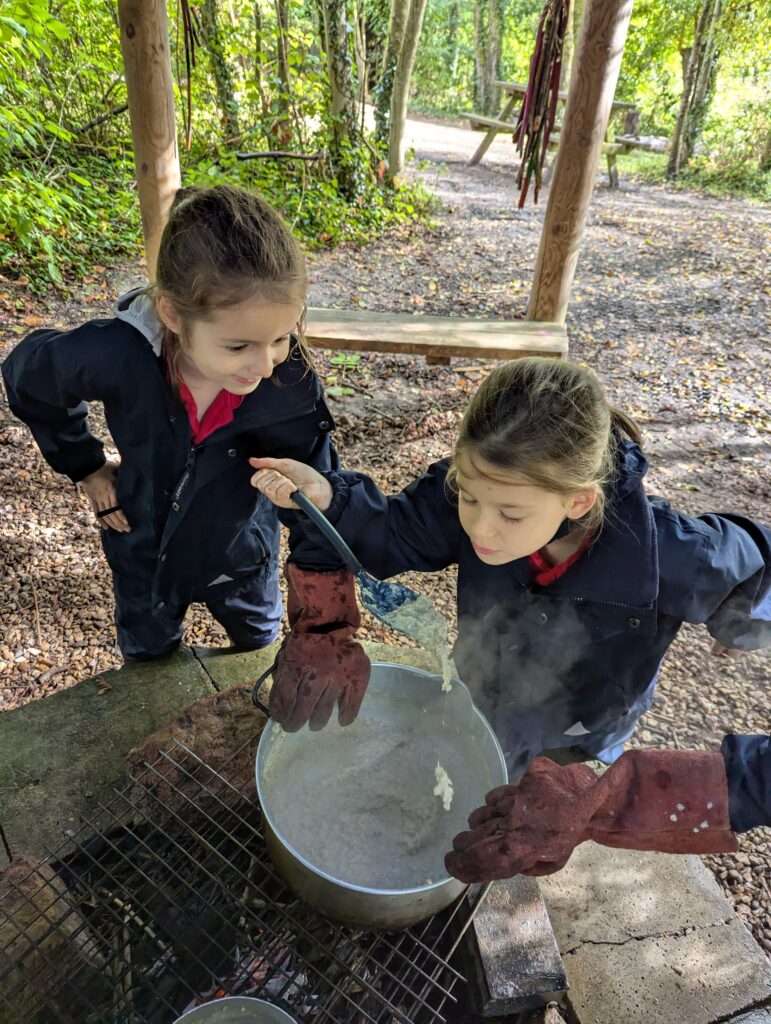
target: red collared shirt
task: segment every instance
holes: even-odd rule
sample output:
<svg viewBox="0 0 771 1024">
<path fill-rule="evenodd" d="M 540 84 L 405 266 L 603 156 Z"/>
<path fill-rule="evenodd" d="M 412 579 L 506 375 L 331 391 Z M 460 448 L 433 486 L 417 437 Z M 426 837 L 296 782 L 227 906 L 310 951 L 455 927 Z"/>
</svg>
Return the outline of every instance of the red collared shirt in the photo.
<svg viewBox="0 0 771 1024">
<path fill-rule="evenodd" d="M 540 586 L 547 586 L 563 575 L 583 556 L 593 539 L 590 534 L 584 541 L 578 549 L 562 562 L 552 566 L 546 560 L 539 550 L 529 555 L 529 563 L 531 572 L 532 582 Z"/>
<path fill-rule="evenodd" d="M 199 421 L 195 399 L 183 379 L 179 376 L 177 384 L 180 397 L 187 412 L 192 432 L 192 439 L 195 444 L 200 443 L 218 429 L 228 424 L 233 420 L 235 411 L 244 401 L 245 396 L 233 394 L 224 389 L 220 391 Z"/>
<path fill-rule="evenodd" d="M 178 393 L 187 413 L 192 433 L 192 439 L 195 444 L 200 443 L 218 429 L 228 424 L 233 420 L 235 411 L 244 401 L 245 396 L 233 394 L 224 389 L 218 393 L 200 421 L 195 400 L 189 388 L 181 376 L 177 373 L 177 387 Z M 165 348 L 166 370 L 167 379 L 171 379 L 170 353 Z"/>
</svg>

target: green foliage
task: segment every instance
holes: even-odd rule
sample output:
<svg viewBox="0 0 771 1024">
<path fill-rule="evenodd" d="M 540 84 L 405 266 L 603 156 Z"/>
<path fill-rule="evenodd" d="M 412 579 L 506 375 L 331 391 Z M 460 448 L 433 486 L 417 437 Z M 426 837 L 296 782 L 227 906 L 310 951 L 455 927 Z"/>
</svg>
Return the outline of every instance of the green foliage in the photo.
<svg viewBox="0 0 771 1024">
<path fill-rule="evenodd" d="M 116 6 L 75 0 L 3 0 L 0 9 L 0 260 L 4 271 L 28 276 L 38 290 L 88 272 L 89 265 L 139 251 L 140 231 L 128 114 L 111 114 L 126 102 Z M 172 68 L 175 78 L 184 183 L 230 181 L 257 189 L 282 210 L 297 234 L 311 247 L 364 242 L 396 225 L 429 217 L 431 201 L 422 185 L 405 185 L 395 191 L 379 186 L 372 142 L 367 136 L 335 146 L 326 57 L 320 43 L 319 0 L 292 0 L 286 35 L 286 74 L 282 73 L 276 6 L 271 0 L 219 0 L 217 14 L 223 59 L 227 64 L 240 135 L 233 138 L 222 109 L 208 54 L 199 51 L 192 76 L 190 146 L 186 149 L 187 84 L 177 1 L 169 6 Z M 771 127 L 771 5 L 725 0 L 716 91 L 686 183 L 768 197 L 768 177 L 757 170 Z M 682 51 L 690 45 L 701 0 L 636 0 L 617 95 L 640 105 L 643 133 L 671 136 L 682 88 Z M 461 112 L 472 107 L 474 88 L 474 5 L 460 0 L 430 0 L 413 78 L 413 104 L 417 109 Z M 506 79 L 525 80 L 542 0 L 505 0 L 501 73 Z M 363 25 L 367 43 L 366 79 L 371 88 L 378 83 L 388 21 L 388 0 L 348 0 L 351 24 Z M 237 161 L 236 153 L 276 149 L 323 154 L 317 161 Z M 345 181 L 337 181 L 329 159 L 333 152 Z M 641 161 L 639 173 L 659 174 Z"/>
<path fill-rule="evenodd" d="M 348 203 L 339 191 L 336 179 L 318 174 L 310 175 L 306 168 L 266 161 L 235 162 L 231 157 L 215 162 L 202 160 L 187 169 L 184 183 L 210 185 L 227 181 L 257 190 L 282 213 L 294 232 L 311 249 L 335 246 L 343 242 L 360 244 L 371 240 L 392 226 L 423 220 L 431 213 L 433 199 L 420 182 L 404 184 L 399 190 L 384 189 L 373 180 L 366 181 L 355 203 Z"/>
<path fill-rule="evenodd" d="M 637 178 L 648 183 L 664 185 L 668 187 L 692 189 L 716 196 L 736 195 L 760 201 L 771 202 L 771 172 L 759 173 L 756 164 L 732 160 L 718 160 L 715 155 L 700 154 L 693 158 L 684 172 L 676 180 L 669 179 L 666 174 L 667 156 L 663 154 L 651 154 L 637 151 L 624 157 L 624 175 L 630 178 Z"/>
<path fill-rule="evenodd" d="M 416 109 L 432 112 L 455 113 L 473 110 L 474 97 L 474 5 L 460 0 L 432 0 L 427 8 L 413 76 L 413 101 Z M 524 81 L 528 75 L 530 57 L 543 4 L 540 0 L 507 0 L 503 5 L 502 73 L 504 80 Z"/>
<path fill-rule="evenodd" d="M 0 13 L 0 263 L 6 272 L 27 276 L 36 290 L 86 274 L 93 263 L 106 263 L 120 254 L 137 254 L 141 237 L 128 114 L 108 115 L 126 102 L 116 8 L 75 0 L 8 0 L 4 0 Z M 218 10 L 222 56 L 229 68 L 242 134 L 229 139 L 210 62 L 199 49 L 191 82 L 190 149 L 185 149 L 187 86 L 177 5 L 168 7 L 183 183 L 234 182 L 260 191 L 282 211 L 299 237 L 312 247 L 367 241 L 393 225 L 417 220 L 427 214 L 431 201 L 420 185 L 389 191 L 378 184 L 372 153 L 365 138 L 349 146 L 344 138 L 338 163 L 355 187 L 354 201 L 347 201 L 329 161 L 335 125 L 330 114 L 326 55 L 319 45 L 317 0 L 292 2 L 286 40 L 288 83 L 281 74 L 276 6 L 266 0 L 235 0 Z M 238 161 L 235 153 L 274 149 L 327 154 L 320 161 Z M 384 0 L 372 0 L 372 11 L 359 10 L 377 28 L 388 15 Z"/>
<path fill-rule="evenodd" d="M 62 166 L 42 177 L 27 164 L 8 169 L 0 178 L 0 264 L 8 272 L 27 275 L 34 291 L 43 291 L 49 283 L 62 284 L 64 277 L 81 276 L 89 273 L 93 264 L 107 263 L 119 255 L 136 253 L 141 238 L 139 215 L 132 178 L 132 168 L 92 156 L 86 163 L 81 161 L 77 172 Z"/>
<path fill-rule="evenodd" d="M 771 4 L 725 0 L 722 20 L 716 90 L 692 166 L 685 180 L 694 185 L 717 188 L 722 179 L 727 189 L 753 195 L 765 195 L 767 187 L 757 168 L 771 125 L 771 50 L 766 43 L 771 36 Z M 635 0 L 616 95 L 618 99 L 635 102 L 642 113 L 640 133 L 672 137 L 683 87 L 683 54 L 691 45 L 702 0 Z M 413 100 L 416 109 L 439 113 L 461 113 L 473 109 L 474 83 L 474 4 L 453 0 L 433 0 L 428 9 L 414 77 Z M 526 81 L 542 0 L 504 0 L 503 79 Z M 628 166 L 629 157 L 624 157 L 622 167 Z"/>
</svg>

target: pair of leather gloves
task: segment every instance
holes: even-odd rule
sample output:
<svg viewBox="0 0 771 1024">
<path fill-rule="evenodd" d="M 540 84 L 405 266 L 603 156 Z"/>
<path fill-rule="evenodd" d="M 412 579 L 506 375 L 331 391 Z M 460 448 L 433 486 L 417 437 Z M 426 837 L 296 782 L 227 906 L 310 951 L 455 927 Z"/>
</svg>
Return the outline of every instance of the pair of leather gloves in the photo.
<svg viewBox="0 0 771 1024">
<path fill-rule="evenodd" d="M 518 783 L 500 787 L 488 793 L 485 805 L 471 813 L 468 830 L 455 837 L 453 851 L 444 859 L 449 873 L 468 884 L 519 875 L 545 875 L 563 868 L 576 846 L 589 839 L 610 847 L 676 853 L 715 853 L 736 850 L 737 842 L 729 822 L 728 791 L 723 758 L 719 752 L 648 750 L 629 751 L 599 776 L 586 764 L 559 766 L 545 757 L 536 758 Z M 270 713 L 288 731 L 296 731 L 308 722 L 312 730 L 326 726 L 337 703 L 340 724 L 349 725 L 357 715 L 369 681 L 370 662 L 354 635 L 361 622 L 352 573 L 344 569 L 325 573 L 305 571 L 290 563 L 285 570 L 289 583 L 288 616 L 291 627 L 277 658 L 270 701 Z"/>
</svg>

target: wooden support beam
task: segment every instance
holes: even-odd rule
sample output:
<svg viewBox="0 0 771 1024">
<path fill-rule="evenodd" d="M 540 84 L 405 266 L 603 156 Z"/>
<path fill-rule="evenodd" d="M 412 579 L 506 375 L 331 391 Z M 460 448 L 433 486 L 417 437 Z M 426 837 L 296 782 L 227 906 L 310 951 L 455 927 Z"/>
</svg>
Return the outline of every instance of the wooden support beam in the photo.
<svg viewBox="0 0 771 1024">
<path fill-rule="evenodd" d="M 599 159 L 603 148 L 632 8 L 632 0 L 587 0 L 560 136 L 560 142 L 551 183 L 527 312 L 528 319 L 537 321 L 564 322 Z"/>
<path fill-rule="evenodd" d="M 121 45 L 123 56 L 145 246 L 148 280 L 153 281 L 160 237 L 175 193 L 180 185 L 180 170 L 177 145 L 166 8 L 164 0 L 119 0 L 118 5 Z"/>
</svg>

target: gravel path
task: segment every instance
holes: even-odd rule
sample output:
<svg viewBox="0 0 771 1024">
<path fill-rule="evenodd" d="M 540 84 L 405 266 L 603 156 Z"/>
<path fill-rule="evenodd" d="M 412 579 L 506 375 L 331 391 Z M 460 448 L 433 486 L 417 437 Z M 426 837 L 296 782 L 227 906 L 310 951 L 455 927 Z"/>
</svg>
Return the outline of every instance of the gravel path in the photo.
<svg viewBox="0 0 771 1024">
<path fill-rule="evenodd" d="M 568 322 L 572 357 L 591 366 L 603 378 L 615 402 L 639 418 L 652 466 L 648 485 L 685 512 L 734 510 L 771 522 L 771 477 L 768 320 L 771 292 L 762 254 L 768 251 L 769 211 L 740 200 L 720 200 L 622 182 L 621 190 L 596 189 Z M 394 234 L 361 250 L 341 250 L 312 258 L 311 304 L 431 314 L 506 317 L 523 315 L 545 203 L 517 212 L 512 147 L 506 138 L 497 140 L 481 168 L 464 165 L 480 137 L 450 124 L 410 121 L 407 142 L 416 149 L 416 167 L 442 203 L 433 226 Z M 46 468 L 26 430 L 0 405 L 0 491 L 4 515 L 0 541 L 3 634 L 0 640 L 0 710 L 15 707 L 119 663 L 113 643 L 111 585 L 85 499 Z M 451 368 L 427 367 L 419 360 L 365 354 L 354 368 L 342 369 L 320 356 L 318 367 L 332 385 L 348 384 L 354 393 L 332 398 L 338 446 L 348 467 L 368 470 L 385 489 L 397 489 L 450 449 L 465 403 L 490 364 L 456 360 Z M 638 733 L 635 744 L 715 748 L 725 731 L 769 731 L 769 654 L 746 655 L 737 663 L 711 657 L 705 629 L 685 627 L 665 661 L 655 704 Z M 0 279 L 0 307 L 4 324 L 0 342 L 7 349 L 39 323 L 67 325 L 109 311 L 114 295 L 137 278 L 136 267 L 96 268 L 76 301 L 31 301 L 21 285 Z M 708 858 L 729 898 L 765 949 L 771 954 L 771 829 L 761 829 L 742 840 L 738 856 Z M 202 608 L 188 615 L 187 640 L 207 646 L 227 643 L 223 632 Z M 453 618 L 453 572 L 411 578 Z M 390 639 L 382 628 L 367 622 L 366 634 L 373 639 Z M 95 409 L 96 430 L 106 434 Z"/>
</svg>

